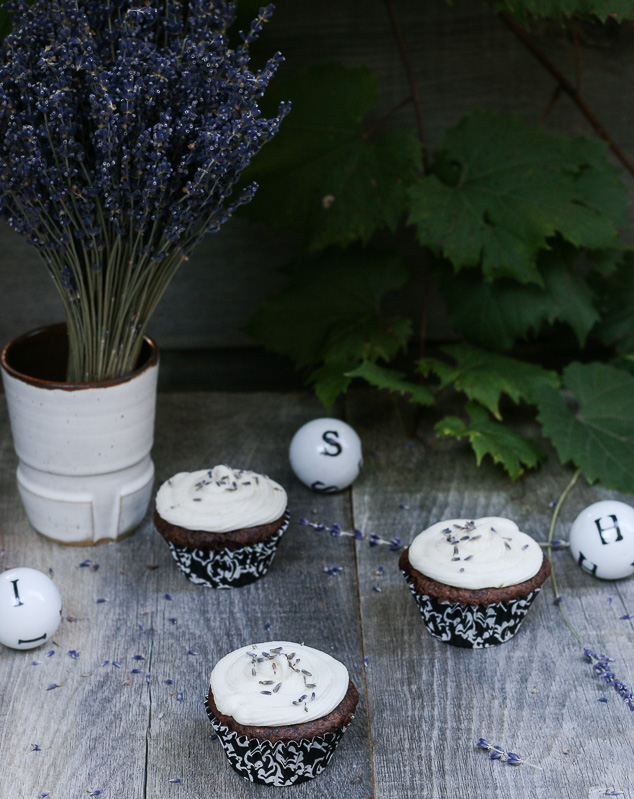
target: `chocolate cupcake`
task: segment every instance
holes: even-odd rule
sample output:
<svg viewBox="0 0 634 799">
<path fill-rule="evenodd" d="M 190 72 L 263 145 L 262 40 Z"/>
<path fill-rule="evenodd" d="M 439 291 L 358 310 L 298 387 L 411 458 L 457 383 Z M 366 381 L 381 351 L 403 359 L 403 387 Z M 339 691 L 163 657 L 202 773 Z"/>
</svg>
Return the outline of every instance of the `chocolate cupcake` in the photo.
<svg viewBox="0 0 634 799">
<path fill-rule="evenodd" d="M 249 645 L 234 651 L 222 658 L 213 669 L 205 705 L 209 718 L 230 763 L 237 773 L 251 782 L 277 786 L 287 786 L 312 779 L 323 771 L 331 760 L 342 736 L 352 720 L 358 700 L 358 694 L 345 666 L 327 654 L 304 645 L 281 641 Z"/>
<path fill-rule="evenodd" d="M 550 563 L 535 540 L 520 531 L 514 522 L 499 516 L 474 520 L 457 519 L 439 522 L 419 534 L 400 557 L 399 566 L 415 598 L 427 629 L 435 638 L 456 646 L 470 648 L 486 648 L 505 642 L 516 634 L 530 606 L 550 573 Z"/>
<path fill-rule="evenodd" d="M 243 586 L 256 580 L 266 573 L 273 559 L 279 542 L 289 523 L 286 492 L 279 484 L 264 475 L 220 465 L 208 470 L 178 473 L 164 483 L 157 493 L 154 520 L 156 528 L 166 541 L 179 568 L 194 583 L 213 588 L 229 588 Z"/>
</svg>

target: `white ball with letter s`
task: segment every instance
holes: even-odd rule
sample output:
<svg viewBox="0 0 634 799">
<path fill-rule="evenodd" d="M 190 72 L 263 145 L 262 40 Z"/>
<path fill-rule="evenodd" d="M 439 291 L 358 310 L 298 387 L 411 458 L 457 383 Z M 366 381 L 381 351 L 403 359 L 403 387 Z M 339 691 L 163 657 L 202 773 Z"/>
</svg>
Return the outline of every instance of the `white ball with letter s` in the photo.
<svg viewBox="0 0 634 799">
<path fill-rule="evenodd" d="M 318 418 L 307 423 L 298 429 L 291 441 L 289 449 L 289 460 L 294 473 L 306 486 L 319 493 L 333 493 L 344 489 L 353 483 L 358 475 L 363 462 L 361 441 L 358 435 L 350 425 L 336 418 Z"/>
</svg>

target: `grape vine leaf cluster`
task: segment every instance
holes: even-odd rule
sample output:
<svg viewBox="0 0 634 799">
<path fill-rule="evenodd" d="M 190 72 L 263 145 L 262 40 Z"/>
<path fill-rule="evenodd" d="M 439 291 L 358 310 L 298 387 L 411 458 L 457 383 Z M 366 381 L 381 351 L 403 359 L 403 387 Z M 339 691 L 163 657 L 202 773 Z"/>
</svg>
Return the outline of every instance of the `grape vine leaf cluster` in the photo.
<svg viewBox="0 0 634 799">
<path fill-rule="evenodd" d="M 330 406 L 341 391 L 345 391 L 354 376 L 350 374 L 365 361 L 391 360 L 405 345 L 411 334 L 411 321 L 405 317 L 385 315 L 379 307 L 385 295 L 402 287 L 407 279 L 407 269 L 395 254 L 381 255 L 351 247 L 348 251 L 330 250 L 318 255 L 298 257 L 287 269 L 290 279 L 289 285 L 261 306 L 250 321 L 247 330 L 253 337 L 264 342 L 272 351 L 291 357 L 298 368 L 310 368 L 309 379 L 325 406 Z M 377 372 L 373 379 L 380 379 Z"/>
<path fill-rule="evenodd" d="M 495 463 L 502 465 L 512 479 L 516 479 L 528 468 L 536 468 L 543 459 L 543 454 L 537 445 L 520 433 L 491 418 L 487 411 L 477 403 L 467 402 L 466 407 L 468 423 L 456 416 L 447 416 L 435 425 L 436 432 L 440 435 L 446 435 L 459 439 L 467 437 L 476 455 L 476 460 L 479 466 L 485 455 L 489 455 Z"/>
<path fill-rule="evenodd" d="M 511 357 L 482 349 L 466 342 L 444 346 L 441 351 L 451 358 L 453 363 L 434 358 L 427 358 L 420 361 L 419 368 L 425 377 L 432 371 L 439 377 L 441 390 L 451 386 L 457 391 L 464 393 L 470 401 L 475 401 L 488 410 L 499 422 L 502 418 L 499 407 L 501 396 L 506 395 L 516 404 L 522 399 L 530 401 L 543 386 L 558 388 L 560 380 L 554 371 L 547 370 L 536 364 L 527 363 Z"/>
<path fill-rule="evenodd" d="M 611 346 L 618 339 L 622 359 L 634 353 L 634 262 L 617 234 L 625 219 L 626 193 L 616 168 L 607 161 L 605 144 L 579 137 L 553 136 L 516 118 L 475 110 L 447 133 L 427 175 L 423 176 L 414 131 L 377 132 L 381 128 L 366 119 L 376 96 L 375 81 L 367 70 L 328 65 L 311 69 L 279 89 L 295 103 L 288 123 L 248 176 L 261 182 L 259 201 L 248 206 L 252 216 L 280 227 L 293 227 L 303 234 L 304 247 L 287 270 L 288 286 L 265 302 L 252 320 L 248 332 L 271 349 L 292 358 L 327 408 L 354 380 L 402 395 L 419 405 L 440 407 L 447 392 L 465 396 L 465 416 L 443 416 L 434 428 L 439 435 L 468 440 L 479 463 L 488 456 L 514 479 L 541 462 L 543 455 L 536 443 L 504 424 L 502 398 L 537 407 L 545 436 L 551 438 L 562 460 L 570 460 L 607 485 L 615 485 L 614 464 L 630 450 L 622 396 L 615 391 L 604 396 L 614 435 L 602 437 L 603 457 L 596 457 L 595 414 L 571 424 L 559 403 L 561 383 L 557 373 L 515 357 L 519 341 L 553 341 L 553 332 L 582 350 L 590 339 Z M 385 296 L 402 289 L 421 257 L 405 261 L 388 251 L 409 224 L 423 248 L 436 254 L 435 271 L 451 324 L 464 341 L 444 348 L 439 357 L 410 364 L 409 372 L 394 368 L 394 357 L 402 357 L 412 332 L 411 319 L 385 312 Z M 617 485 L 634 490 L 634 474 L 623 468 Z M 563 376 L 564 388 L 579 392 L 572 367 Z M 615 381 L 634 380 L 626 371 L 610 367 Z M 567 424 L 574 433 L 563 446 L 561 432 Z"/>
<path fill-rule="evenodd" d="M 421 145 L 413 131 L 397 129 L 371 135 L 363 125 L 363 119 L 376 103 L 377 87 L 375 76 L 365 67 L 347 69 L 336 63 L 316 66 L 274 86 L 268 101 L 276 105 L 279 98 L 291 99 L 293 111 L 285 122 L 279 142 L 275 138 L 245 174 L 245 180 L 258 182 L 260 187 L 246 214 L 275 227 L 293 227 L 303 232 L 309 250 L 318 250 L 333 244 L 345 245 L 358 240 L 366 243 L 376 231 L 384 228 L 395 230 L 406 212 L 409 176 L 421 166 Z"/>
<path fill-rule="evenodd" d="M 625 188 L 618 180 L 618 171 L 605 158 L 606 144 L 578 137 L 550 136 L 537 126 L 527 125 L 518 118 L 478 110 L 470 114 L 447 134 L 432 167 L 432 172 L 410 188 L 410 223 L 416 226 L 419 242 L 450 261 L 456 271 L 470 267 L 479 268 L 488 281 L 506 276 L 518 282 L 543 285 L 544 281 L 536 263 L 537 255 L 549 247 L 549 240 L 558 235 L 575 246 L 596 249 L 616 247 L 619 243 L 617 227 L 624 222 Z"/>
<path fill-rule="evenodd" d="M 542 285 L 532 284 L 525 285 L 509 278 L 504 278 L 493 281 L 483 280 L 475 269 L 455 275 L 448 267 L 440 272 L 439 279 L 443 295 L 447 304 L 448 315 L 453 328 L 484 348 L 500 351 L 509 351 L 517 341 L 536 336 L 546 326 L 558 322 L 567 326 L 574 334 L 580 346 L 584 345 L 591 331 L 600 318 L 596 293 L 591 287 L 582 271 L 580 261 L 592 261 L 592 252 L 582 259 L 577 249 L 558 239 L 549 242 L 550 249 L 540 252 L 535 262 Z"/>
<path fill-rule="evenodd" d="M 574 362 L 563 370 L 563 386 L 568 393 L 564 395 L 550 387 L 542 387 L 537 393 L 538 419 L 542 424 L 544 433 L 551 439 L 562 462 L 570 462 L 580 469 L 590 484 L 599 480 L 607 488 L 631 493 L 634 485 L 634 460 L 632 456 L 634 444 L 634 377 L 621 369 L 597 362 L 585 364 Z"/>
</svg>

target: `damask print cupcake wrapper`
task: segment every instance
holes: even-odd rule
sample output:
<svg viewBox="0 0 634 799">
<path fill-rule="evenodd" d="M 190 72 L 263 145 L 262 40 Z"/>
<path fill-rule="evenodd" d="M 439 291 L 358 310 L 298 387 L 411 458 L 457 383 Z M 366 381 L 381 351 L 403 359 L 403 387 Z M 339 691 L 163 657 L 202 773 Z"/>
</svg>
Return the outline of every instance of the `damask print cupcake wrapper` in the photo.
<svg viewBox="0 0 634 799">
<path fill-rule="evenodd" d="M 405 578 L 416 601 L 426 627 L 431 635 L 441 641 L 458 647 L 469 648 L 487 648 L 504 643 L 517 633 L 533 601 L 541 589 L 537 588 L 527 595 L 515 599 L 488 604 L 466 605 L 439 600 L 428 595 L 417 593 L 410 575 L 403 571 Z"/>
<path fill-rule="evenodd" d="M 205 706 L 208 717 L 231 765 L 240 776 L 254 783 L 283 787 L 307 781 L 315 777 L 325 769 L 332 759 L 336 748 L 349 724 L 331 733 L 295 741 L 279 741 L 274 743 L 270 741 L 241 735 L 231 730 L 218 719 L 211 710 L 205 697 Z"/>
<path fill-rule="evenodd" d="M 282 524 L 276 532 L 260 542 L 237 548 L 226 548 L 221 550 L 199 549 L 176 545 L 168 539 L 167 543 L 179 568 L 187 578 L 195 584 L 217 589 L 241 587 L 253 582 L 266 574 L 274 558 L 278 543 L 289 525 L 290 514 L 286 511 Z"/>
</svg>

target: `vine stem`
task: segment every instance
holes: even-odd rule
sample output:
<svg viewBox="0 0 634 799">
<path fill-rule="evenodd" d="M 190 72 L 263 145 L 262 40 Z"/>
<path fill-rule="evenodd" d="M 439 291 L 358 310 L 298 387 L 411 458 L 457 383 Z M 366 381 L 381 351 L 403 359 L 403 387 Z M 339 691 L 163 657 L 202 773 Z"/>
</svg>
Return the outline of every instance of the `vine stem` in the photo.
<svg viewBox="0 0 634 799">
<path fill-rule="evenodd" d="M 418 135 L 422 145 L 423 151 L 422 156 L 424 171 L 426 173 L 429 167 L 427 147 L 425 141 L 425 132 L 423 120 L 421 98 L 415 78 L 414 73 L 400 25 L 396 16 L 391 0 L 383 0 L 398 47 L 410 87 L 414 106 Z"/>
<path fill-rule="evenodd" d="M 561 509 L 568 495 L 581 475 L 581 470 L 577 469 L 569 482 L 562 492 L 557 501 L 554 508 L 548 532 L 547 546 L 549 553 L 552 559 L 552 542 L 557 519 Z M 577 640 L 580 645 L 583 646 L 583 641 L 572 626 L 561 604 L 561 598 L 557 583 L 554 563 L 551 559 L 551 574 L 552 584 L 556 602 L 563 619 L 571 633 Z"/>
<path fill-rule="evenodd" d="M 634 176 L 634 165 L 616 143 L 582 97 L 577 87 L 566 78 L 546 55 L 532 40 L 520 26 L 505 12 L 500 12 L 499 16 L 506 25 L 520 41 L 542 65 L 558 83 L 562 90 L 567 93 L 600 137 L 605 140 L 614 154 L 629 172 Z M 386 4 L 390 0 L 385 0 Z"/>
</svg>

